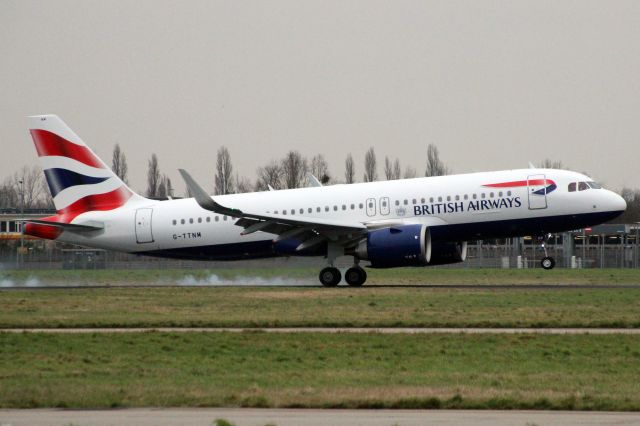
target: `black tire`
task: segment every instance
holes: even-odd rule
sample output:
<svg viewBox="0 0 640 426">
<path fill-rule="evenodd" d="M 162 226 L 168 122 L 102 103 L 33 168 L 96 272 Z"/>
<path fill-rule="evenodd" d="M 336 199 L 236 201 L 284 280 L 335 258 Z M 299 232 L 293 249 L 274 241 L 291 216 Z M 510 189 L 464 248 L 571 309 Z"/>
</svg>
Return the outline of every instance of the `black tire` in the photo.
<svg viewBox="0 0 640 426">
<path fill-rule="evenodd" d="M 542 268 L 546 270 L 550 270 L 554 268 L 556 263 L 554 259 L 551 257 L 544 257 L 541 261 L 540 263 Z"/>
<path fill-rule="evenodd" d="M 338 285 L 341 280 L 341 273 L 337 268 L 333 267 L 326 267 L 320 271 L 319 278 L 322 285 L 326 287 L 334 287 Z"/>
<path fill-rule="evenodd" d="M 362 268 L 357 266 L 348 269 L 345 274 L 345 279 L 348 285 L 353 287 L 357 287 L 362 286 L 365 282 L 367 278 L 366 271 Z"/>
</svg>

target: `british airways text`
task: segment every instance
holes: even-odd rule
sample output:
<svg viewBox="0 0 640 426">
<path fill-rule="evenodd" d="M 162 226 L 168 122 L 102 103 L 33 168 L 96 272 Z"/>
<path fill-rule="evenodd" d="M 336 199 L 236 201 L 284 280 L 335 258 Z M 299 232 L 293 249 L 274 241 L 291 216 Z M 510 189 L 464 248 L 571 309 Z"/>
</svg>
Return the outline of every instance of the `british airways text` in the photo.
<svg viewBox="0 0 640 426">
<path fill-rule="evenodd" d="M 421 215 L 434 215 L 439 214 L 475 211 L 482 211 L 500 209 L 521 207 L 522 203 L 519 197 L 510 197 L 498 199 L 464 201 L 426 204 L 414 206 L 414 213 L 416 216 Z"/>
</svg>

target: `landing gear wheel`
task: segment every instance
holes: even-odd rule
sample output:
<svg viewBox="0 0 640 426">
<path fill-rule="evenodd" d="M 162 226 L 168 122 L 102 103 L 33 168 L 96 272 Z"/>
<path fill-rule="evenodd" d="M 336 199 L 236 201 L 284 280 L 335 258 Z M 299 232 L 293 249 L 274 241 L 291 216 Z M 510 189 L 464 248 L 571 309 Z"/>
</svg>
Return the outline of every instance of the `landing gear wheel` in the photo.
<svg viewBox="0 0 640 426">
<path fill-rule="evenodd" d="M 358 287 L 363 285 L 367 278 L 367 275 L 364 269 L 358 266 L 350 268 L 346 271 L 345 275 L 345 279 L 349 286 Z"/>
<path fill-rule="evenodd" d="M 544 257 L 541 261 L 541 267 L 546 270 L 550 270 L 554 268 L 556 263 L 554 259 L 551 257 Z"/>
<path fill-rule="evenodd" d="M 338 285 L 341 280 L 341 273 L 337 268 L 333 267 L 326 267 L 320 271 L 319 279 L 323 286 L 328 287 L 334 287 Z"/>
</svg>

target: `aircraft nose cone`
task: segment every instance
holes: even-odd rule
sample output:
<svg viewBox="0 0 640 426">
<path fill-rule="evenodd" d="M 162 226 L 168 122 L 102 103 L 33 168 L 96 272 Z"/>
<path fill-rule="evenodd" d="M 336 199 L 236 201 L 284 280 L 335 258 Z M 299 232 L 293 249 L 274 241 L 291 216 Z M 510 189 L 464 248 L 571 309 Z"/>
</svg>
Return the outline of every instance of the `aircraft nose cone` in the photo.
<svg viewBox="0 0 640 426">
<path fill-rule="evenodd" d="M 617 211 L 625 211 L 627 207 L 627 204 L 623 197 L 613 192 L 611 192 L 611 200 L 612 210 Z"/>
</svg>

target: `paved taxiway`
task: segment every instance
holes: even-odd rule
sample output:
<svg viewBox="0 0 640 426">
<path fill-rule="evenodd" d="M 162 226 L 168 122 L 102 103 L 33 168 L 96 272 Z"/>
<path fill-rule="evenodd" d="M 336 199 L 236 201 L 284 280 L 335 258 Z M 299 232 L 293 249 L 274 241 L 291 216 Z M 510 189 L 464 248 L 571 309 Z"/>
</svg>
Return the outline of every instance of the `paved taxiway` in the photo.
<svg viewBox="0 0 640 426">
<path fill-rule="evenodd" d="M 45 409 L 23 410 L 0 410 L 0 424 L 17 426 L 26 425 L 51 425 L 88 424 L 96 426 L 116 425 L 137 425 L 141 426 L 180 425 L 187 426 L 211 425 L 214 420 L 221 418 L 232 422 L 237 426 L 252 426 L 270 424 L 281 426 L 304 426 L 347 425 L 386 426 L 397 425 L 401 426 L 446 425 L 490 425 L 494 426 L 519 425 L 640 425 L 640 413 L 606 412 L 536 411 L 448 410 L 331 410 L 309 409 L 243 409 L 205 408 L 151 409 L 138 409 L 92 410 L 67 410 Z"/>
<path fill-rule="evenodd" d="M 57 334 L 128 333 L 155 332 L 232 332 L 236 333 L 251 332 L 280 333 L 350 333 L 413 334 L 448 334 L 452 333 L 467 334 L 566 334 L 578 335 L 627 334 L 640 335 L 640 328 L 408 328 L 404 327 L 394 328 L 330 327 L 264 328 L 214 328 L 204 327 L 200 328 L 178 327 L 155 327 L 141 328 L 134 328 L 8 328 L 0 329 L 0 333 L 40 333 Z"/>
</svg>

